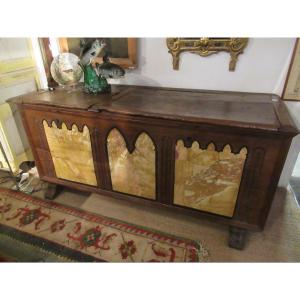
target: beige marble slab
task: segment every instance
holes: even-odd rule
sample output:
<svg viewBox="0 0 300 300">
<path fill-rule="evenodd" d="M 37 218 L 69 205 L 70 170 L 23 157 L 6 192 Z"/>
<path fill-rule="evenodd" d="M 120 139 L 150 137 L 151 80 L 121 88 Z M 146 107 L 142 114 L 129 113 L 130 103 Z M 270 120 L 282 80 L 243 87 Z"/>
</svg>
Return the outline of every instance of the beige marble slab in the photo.
<svg viewBox="0 0 300 300">
<path fill-rule="evenodd" d="M 107 140 L 107 145 L 112 184 L 114 191 L 135 195 L 155 200 L 156 183 L 155 176 L 155 147 L 150 137 L 145 133 L 141 133 L 138 137 L 135 144 L 135 149 L 133 153 L 129 153 L 124 139 L 121 133 L 116 129 L 112 129 Z"/>
<path fill-rule="evenodd" d="M 80 133 L 75 123 L 69 131 L 64 122 L 61 129 L 57 128 L 56 124 L 53 122 L 51 127 L 49 127 L 46 121 L 43 121 L 44 128 L 52 159 L 57 177 L 63 179 L 90 185 L 96 186 L 97 184 L 94 167 L 89 129 L 85 125 Z"/>
<path fill-rule="evenodd" d="M 247 153 L 247 148 L 241 149 L 240 153 L 236 154 L 232 153 L 229 144 L 220 152 L 216 151 L 213 144 L 208 145 L 207 149 L 200 149 L 198 143 L 194 142 L 191 148 L 185 148 L 183 141 L 179 140 L 176 146 L 175 179 L 174 192 L 174 203 L 178 205 L 184 206 L 225 216 L 232 217 L 236 202 L 245 160 Z"/>
</svg>

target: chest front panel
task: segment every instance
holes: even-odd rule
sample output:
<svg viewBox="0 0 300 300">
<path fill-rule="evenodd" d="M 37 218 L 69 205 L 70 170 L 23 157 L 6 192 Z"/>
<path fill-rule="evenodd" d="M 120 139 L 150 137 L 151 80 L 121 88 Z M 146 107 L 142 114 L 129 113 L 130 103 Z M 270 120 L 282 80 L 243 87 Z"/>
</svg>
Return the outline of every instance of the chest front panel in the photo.
<svg viewBox="0 0 300 300">
<path fill-rule="evenodd" d="M 76 124 L 73 124 L 71 129 L 68 129 L 65 123 L 62 123 L 61 128 L 57 128 L 56 122 L 52 122 L 50 127 L 46 121 L 43 121 L 43 125 L 46 138 L 57 178 L 68 180 L 85 184 L 96 186 L 97 182 L 96 178 L 92 152 L 90 134 L 88 127 L 85 125 L 80 133 Z"/>
<path fill-rule="evenodd" d="M 276 163 L 279 157 L 283 142 L 270 136 L 258 136 L 239 133 L 217 126 L 198 125 L 185 123 L 181 126 L 174 122 L 164 122 L 149 118 L 128 117 L 112 114 L 100 114 L 89 112 L 82 114 L 72 111 L 60 112 L 30 109 L 25 109 L 23 113 L 39 172 L 42 178 L 52 179 L 66 186 L 71 182 L 94 188 L 100 191 L 109 191 L 117 195 L 124 195 L 142 198 L 169 205 L 199 212 L 204 212 L 250 224 L 258 225 L 264 222 L 264 210 L 268 207 L 270 191 L 269 187 L 274 179 L 273 175 L 277 167 Z"/>
<path fill-rule="evenodd" d="M 129 152 L 124 138 L 118 129 L 114 128 L 110 132 L 107 139 L 107 147 L 112 185 L 113 190 L 124 193 L 152 199 L 156 199 L 156 176 L 155 172 L 156 168 L 156 163 L 155 146 L 149 135 L 143 132 L 137 137 L 134 149 L 132 153 Z"/>
<path fill-rule="evenodd" d="M 232 153 L 230 146 L 227 144 L 221 152 L 216 151 L 213 143 L 209 144 L 206 149 L 199 148 L 198 142 L 194 142 L 190 148 L 185 147 L 183 141 L 179 140 L 176 145 L 175 152 L 175 172 L 174 195 L 174 203 L 180 205 L 221 215 L 232 217 L 233 215 L 237 198 L 247 152 L 246 148 L 241 149 L 237 154 Z"/>
</svg>

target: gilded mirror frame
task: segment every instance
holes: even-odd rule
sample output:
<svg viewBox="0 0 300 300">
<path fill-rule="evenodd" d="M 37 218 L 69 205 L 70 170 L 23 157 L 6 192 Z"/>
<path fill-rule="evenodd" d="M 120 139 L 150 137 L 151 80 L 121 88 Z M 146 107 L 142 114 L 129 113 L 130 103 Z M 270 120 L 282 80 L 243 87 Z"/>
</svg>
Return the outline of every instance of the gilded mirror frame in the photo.
<svg viewBox="0 0 300 300">
<path fill-rule="evenodd" d="M 248 43 L 248 38 L 167 38 L 167 45 L 169 52 L 172 56 L 173 60 L 173 69 L 178 71 L 179 67 L 179 60 L 181 52 L 189 52 L 197 54 L 204 57 L 217 53 L 222 51 L 229 52 L 231 58 L 229 65 L 229 71 L 234 71 L 239 54 L 243 53 L 243 49 L 244 50 Z"/>
</svg>

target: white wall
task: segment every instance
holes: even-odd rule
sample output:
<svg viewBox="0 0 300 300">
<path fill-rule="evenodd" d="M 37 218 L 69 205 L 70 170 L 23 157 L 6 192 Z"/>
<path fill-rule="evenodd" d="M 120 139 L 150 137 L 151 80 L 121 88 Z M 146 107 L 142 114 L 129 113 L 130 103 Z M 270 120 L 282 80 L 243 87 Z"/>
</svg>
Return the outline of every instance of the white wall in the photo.
<svg viewBox="0 0 300 300">
<path fill-rule="evenodd" d="M 285 38 L 251 38 L 243 54 L 239 56 L 235 72 L 228 71 L 230 58 L 228 53 L 220 53 L 212 55 L 208 57 L 201 57 L 195 54 L 187 53 L 180 54 L 180 65 L 178 71 L 172 69 L 172 59 L 168 51 L 165 38 L 141 38 L 138 43 L 138 68 L 127 72 L 126 78 L 117 82 L 127 84 L 148 85 L 189 88 L 254 92 L 281 93 L 282 84 L 295 39 Z"/>
<path fill-rule="evenodd" d="M 180 54 L 180 64 L 178 72 L 172 69 L 172 59 L 167 48 L 165 38 L 143 38 L 138 40 L 138 68 L 127 72 L 125 79 L 117 81 L 117 83 L 130 84 L 202 89 L 273 93 L 281 95 L 291 57 L 295 39 L 291 38 L 250 38 L 249 43 L 243 54 L 239 56 L 235 72 L 228 71 L 230 57 L 228 53 L 220 53 L 203 58 L 195 54 L 187 53 Z M 279 186 L 287 186 L 290 177 L 300 149 L 300 136 L 297 136 L 293 141 L 280 179 Z M 300 131 L 300 102 L 289 102 L 287 105 Z"/>
<path fill-rule="evenodd" d="M 142 38 L 138 40 L 138 65 L 137 69 L 127 71 L 126 77 L 121 80 L 112 80 L 112 82 L 123 84 L 129 84 L 159 86 L 219 90 L 274 93 L 281 95 L 291 57 L 295 39 L 291 38 L 250 38 L 244 53 L 239 56 L 235 72 L 228 72 L 230 57 L 229 53 L 220 53 L 212 55 L 208 57 L 201 57 L 195 54 L 187 53 L 180 54 L 180 63 L 178 72 L 172 69 L 172 58 L 168 51 L 165 38 Z M 280 179 L 279 185 L 283 187 L 287 185 L 300 149 L 300 136 L 297 136 L 293 141 L 289 154 Z M 289 102 L 287 105 L 300 131 L 300 102 Z"/>
<path fill-rule="evenodd" d="M 288 184 L 293 171 L 294 166 L 296 162 L 298 155 L 300 151 L 300 135 L 297 135 L 293 140 L 291 145 L 289 151 L 280 179 L 279 184 L 279 186 L 286 187 Z M 299 131 L 300 131 L 300 102 L 296 101 L 287 101 L 285 102 L 292 117 Z"/>
<path fill-rule="evenodd" d="M 38 38 L 31 38 L 32 47 L 36 65 L 36 69 L 38 73 L 40 81 L 40 88 L 43 89 L 47 88 L 48 86 L 47 78 L 44 66 L 42 55 L 40 49 Z"/>
</svg>

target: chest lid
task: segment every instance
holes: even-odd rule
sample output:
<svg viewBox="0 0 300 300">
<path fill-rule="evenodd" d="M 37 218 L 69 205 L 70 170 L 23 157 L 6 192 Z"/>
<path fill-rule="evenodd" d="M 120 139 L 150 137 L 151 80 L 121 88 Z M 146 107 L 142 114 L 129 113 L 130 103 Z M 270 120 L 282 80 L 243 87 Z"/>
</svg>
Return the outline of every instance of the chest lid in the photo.
<svg viewBox="0 0 300 300">
<path fill-rule="evenodd" d="M 9 100 L 16 103 L 58 107 L 76 110 L 81 110 L 97 112 L 101 112 L 105 111 L 115 113 L 164 119 L 219 125 L 224 125 L 242 128 L 251 128 L 265 130 L 284 132 L 291 135 L 296 135 L 298 132 L 290 117 L 286 107 L 282 100 L 278 96 L 270 94 L 215 91 L 176 89 L 168 88 L 133 86 L 122 86 L 116 85 L 112 87 L 112 94 L 92 95 L 86 94 L 79 89 L 67 89 L 59 88 L 54 91 L 35 92 Z"/>
<path fill-rule="evenodd" d="M 270 94 L 247 93 L 235 92 L 192 90 L 188 90 L 165 88 L 141 87 L 131 86 L 114 95 L 109 103 L 104 105 L 98 103 L 92 106 L 89 110 L 98 111 L 107 110 L 111 112 L 133 115 L 141 115 L 147 117 L 154 117 L 166 119 L 205 123 L 219 125 L 225 125 L 244 128 L 251 128 L 276 131 L 290 132 L 292 135 L 298 133 L 284 103 L 278 96 Z"/>
</svg>

